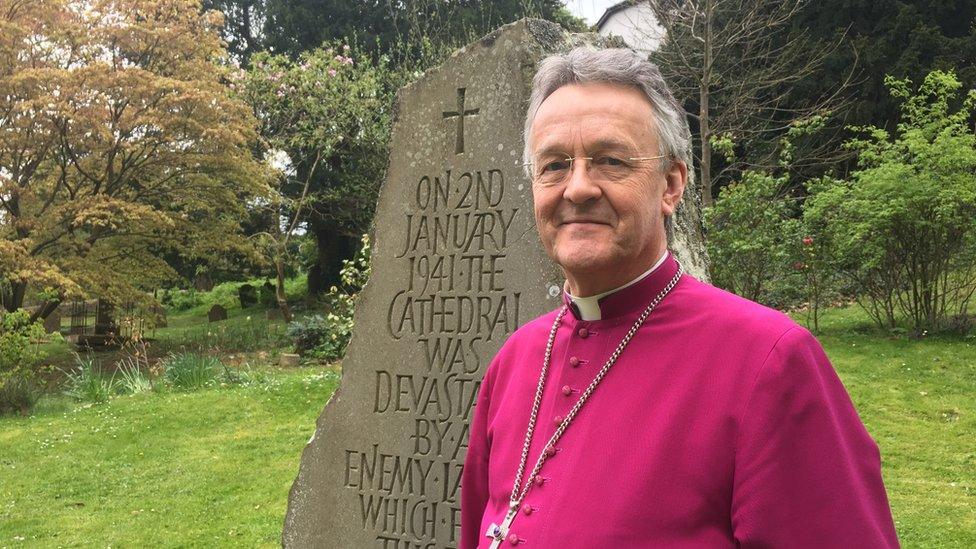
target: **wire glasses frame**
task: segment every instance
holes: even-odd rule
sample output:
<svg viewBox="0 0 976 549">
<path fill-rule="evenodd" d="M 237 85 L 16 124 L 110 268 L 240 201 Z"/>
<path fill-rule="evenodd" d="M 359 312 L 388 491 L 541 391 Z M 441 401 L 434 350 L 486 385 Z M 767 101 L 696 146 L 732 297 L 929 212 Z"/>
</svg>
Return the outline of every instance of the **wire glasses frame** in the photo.
<svg viewBox="0 0 976 549">
<path fill-rule="evenodd" d="M 611 180 L 618 179 L 630 174 L 634 168 L 626 162 L 640 162 L 656 160 L 667 158 L 669 155 L 657 155 L 655 156 L 618 158 L 610 156 L 599 156 L 595 157 L 581 156 L 549 159 L 544 163 L 536 161 L 523 164 L 523 166 L 529 168 L 534 182 L 539 181 L 551 184 L 561 182 L 573 172 L 573 167 L 576 160 L 589 160 L 589 167 L 593 172 L 595 177 L 600 180 Z"/>
</svg>

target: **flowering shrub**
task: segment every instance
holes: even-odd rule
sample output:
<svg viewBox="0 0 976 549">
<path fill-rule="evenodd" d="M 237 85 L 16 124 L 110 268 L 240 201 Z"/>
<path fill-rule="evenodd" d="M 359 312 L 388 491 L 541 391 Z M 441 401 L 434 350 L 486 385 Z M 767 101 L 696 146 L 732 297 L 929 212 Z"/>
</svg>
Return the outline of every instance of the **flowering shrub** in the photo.
<svg viewBox="0 0 976 549">
<path fill-rule="evenodd" d="M 801 283 L 805 291 L 806 307 L 806 326 L 815 332 L 819 332 L 819 321 L 821 310 L 837 292 L 837 279 L 832 247 L 826 239 L 810 236 L 815 229 L 809 226 L 803 226 L 806 236 L 794 239 L 793 252 L 797 259 L 794 264 L 794 269 L 800 277 Z"/>
<path fill-rule="evenodd" d="M 344 229 L 357 231 L 369 225 L 386 162 L 393 93 L 402 82 L 402 75 L 391 70 L 385 55 L 374 60 L 367 50 L 333 41 L 301 54 L 298 58 L 261 52 L 254 55 L 248 69 L 231 73 L 230 85 L 252 108 L 259 122 L 263 148 L 275 157 L 289 159 L 275 166 L 283 175 L 279 191 L 286 208 L 298 208 L 299 197 L 304 197 L 305 211 L 310 204 L 320 218 L 331 220 Z M 306 179 L 311 182 L 306 197 L 303 189 Z"/>
<path fill-rule="evenodd" d="M 329 311 L 325 316 L 315 315 L 290 323 L 286 334 L 295 340 L 296 350 L 302 354 L 328 360 L 338 359 L 343 356 L 352 334 L 354 309 L 359 293 L 367 282 L 370 274 L 370 243 L 368 235 L 363 235 L 361 248 L 353 259 L 345 261 L 341 274 L 341 287 L 332 287 L 326 296 L 326 300 Z"/>
</svg>

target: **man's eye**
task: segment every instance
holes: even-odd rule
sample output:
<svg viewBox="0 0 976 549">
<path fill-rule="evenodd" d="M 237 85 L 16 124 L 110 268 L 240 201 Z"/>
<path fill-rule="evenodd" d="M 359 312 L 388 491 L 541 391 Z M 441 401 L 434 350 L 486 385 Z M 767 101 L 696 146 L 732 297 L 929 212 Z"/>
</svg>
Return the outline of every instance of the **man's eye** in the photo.
<svg viewBox="0 0 976 549">
<path fill-rule="evenodd" d="M 554 161 L 551 161 L 544 164 L 542 170 L 543 173 L 552 172 L 556 172 L 570 169 L 569 168 L 570 160 L 558 160 Z"/>
<path fill-rule="evenodd" d="M 600 166 L 619 167 L 627 165 L 622 159 L 616 157 L 610 156 L 599 156 L 593 159 L 593 163 Z"/>
</svg>

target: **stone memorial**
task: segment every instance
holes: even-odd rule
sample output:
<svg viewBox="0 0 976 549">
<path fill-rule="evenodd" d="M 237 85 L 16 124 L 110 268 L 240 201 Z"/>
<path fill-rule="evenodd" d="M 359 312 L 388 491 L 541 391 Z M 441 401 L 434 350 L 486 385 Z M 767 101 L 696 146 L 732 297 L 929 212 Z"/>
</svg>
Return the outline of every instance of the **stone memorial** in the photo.
<svg viewBox="0 0 976 549">
<path fill-rule="evenodd" d="M 225 308 L 218 304 L 214 304 L 208 312 L 208 321 L 212 323 L 213 322 L 222 321 L 227 319 L 227 313 Z"/>
<path fill-rule="evenodd" d="M 456 548 L 460 524 L 460 473 L 466 449 L 468 425 L 485 367 L 510 333 L 529 320 L 559 305 L 563 276 L 545 254 L 534 228 L 531 185 L 522 168 L 522 125 L 536 63 L 547 54 L 593 38 L 565 34 L 559 27 L 542 21 L 524 20 L 506 26 L 455 53 L 449 60 L 399 91 L 395 113 L 388 173 L 377 204 L 372 254 L 372 274 L 355 311 L 355 332 L 343 362 L 341 386 L 324 409 L 302 456 L 299 472 L 290 492 L 282 539 L 284 547 L 361 548 Z M 701 277 L 705 271 L 696 188 L 690 186 L 677 228 L 687 233 L 673 239 L 677 256 L 691 273 Z"/>
<path fill-rule="evenodd" d="M 255 305 L 258 301 L 257 290 L 253 285 L 247 284 L 243 284 L 238 289 L 238 293 L 240 304 L 242 309 L 245 309 Z"/>
<path fill-rule="evenodd" d="M 116 316 L 115 306 L 110 302 L 104 299 L 97 299 L 95 303 L 95 316 L 94 335 L 111 337 L 118 333 L 118 327 L 115 316 Z"/>
<path fill-rule="evenodd" d="M 71 301 L 61 306 L 67 308 L 70 325 L 68 332 L 67 341 L 81 348 L 98 348 L 115 346 L 121 342 L 119 328 L 116 317 L 117 311 L 112 303 L 104 299 Z"/>
<path fill-rule="evenodd" d="M 210 275 L 206 273 L 200 273 L 195 276 L 193 283 L 194 289 L 198 291 L 204 292 L 208 292 L 214 289 L 214 282 Z"/>
</svg>

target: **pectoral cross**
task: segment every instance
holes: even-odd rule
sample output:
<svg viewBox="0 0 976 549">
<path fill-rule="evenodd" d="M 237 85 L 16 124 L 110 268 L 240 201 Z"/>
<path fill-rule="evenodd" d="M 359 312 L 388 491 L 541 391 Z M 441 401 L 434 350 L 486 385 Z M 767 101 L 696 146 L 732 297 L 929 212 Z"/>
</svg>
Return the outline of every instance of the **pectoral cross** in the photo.
<svg viewBox="0 0 976 549">
<path fill-rule="evenodd" d="M 479 108 L 465 110 L 464 105 L 466 88 L 457 88 L 457 111 L 443 111 L 443 119 L 457 117 L 456 140 L 456 154 L 464 153 L 464 120 L 465 116 L 478 114 L 480 110 Z"/>
<path fill-rule="evenodd" d="M 492 523 L 487 530 L 485 535 L 493 540 L 488 549 L 498 549 L 508 534 L 512 522 L 517 514 L 517 507 L 509 510 L 504 521 L 499 525 Z"/>
</svg>

